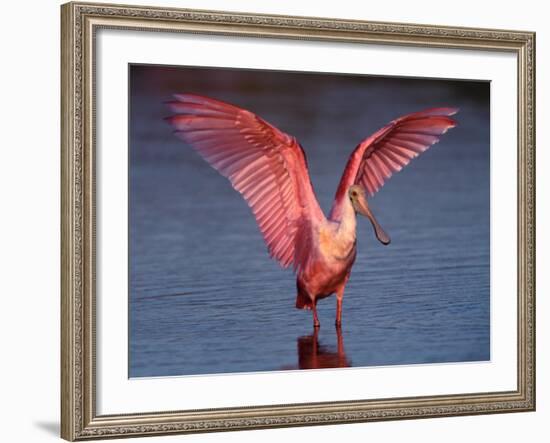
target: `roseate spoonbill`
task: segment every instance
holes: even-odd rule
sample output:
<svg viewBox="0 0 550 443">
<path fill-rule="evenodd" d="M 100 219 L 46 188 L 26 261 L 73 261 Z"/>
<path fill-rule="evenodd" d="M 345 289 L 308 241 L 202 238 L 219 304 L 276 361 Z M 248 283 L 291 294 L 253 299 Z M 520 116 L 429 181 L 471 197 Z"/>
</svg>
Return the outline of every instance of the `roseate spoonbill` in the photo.
<svg viewBox="0 0 550 443">
<path fill-rule="evenodd" d="M 284 269 L 292 265 L 297 277 L 296 308 L 312 310 L 314 327 L 320 326 L 316 308 L 318 300 L 336 294 L 336 327 L 341 325 L 344 290 L 356 257 L 356 213 L 366 216 L 372 224 L 377 239 L 386 246 L 391 240 L 373 215 L 367 200 L 367 195 L 372 196 L 383 186 L 384 182 L 422 152 L 438 141 L 440 136 L 457 124 L 449 117 L 457 112 L 457 108 L 434 108 L 406 115 L 394 120 L 358 144 L 348 161 L 336 192 L 335 198 L 328 218 L 324 214 L 317 201 L 310 179 L 304 150 L 295 138 L 281 131 L 253 113 L 233 105 L 206 97 L 192 94 L 177 94 L 166 104 L 174 114 L 166 119 L 173 127 L 176 135 L 197 151 L 209 164 L 230 181 L 234 189 L 242 195 L 252 210 L 271 257 L 276 259 Z"/>
</svg>

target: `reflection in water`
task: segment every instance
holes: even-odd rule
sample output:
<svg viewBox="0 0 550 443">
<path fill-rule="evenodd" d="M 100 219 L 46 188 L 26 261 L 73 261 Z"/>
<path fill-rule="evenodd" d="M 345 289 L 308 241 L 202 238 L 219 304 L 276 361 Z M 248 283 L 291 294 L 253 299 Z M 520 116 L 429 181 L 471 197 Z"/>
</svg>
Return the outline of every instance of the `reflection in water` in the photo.
<svg viewBox="0 0 550 443">
<path fill-rule="evenodd" d="M 346 356 L 341 328 L 336 328 L 337 340 L 336 351 L 333 346 L 324 345 L 319 343 L 318 334 L 318 328 L 315 328 L 313 334 L 306 336 L 297 337 L 298 366 L 297 368 L 302 369 L 342 368 L 351 366 L 351 361 Z M 292 368 L 286 367 L 283 369 L 296 369 L 296 366 Z"/>
</svg>

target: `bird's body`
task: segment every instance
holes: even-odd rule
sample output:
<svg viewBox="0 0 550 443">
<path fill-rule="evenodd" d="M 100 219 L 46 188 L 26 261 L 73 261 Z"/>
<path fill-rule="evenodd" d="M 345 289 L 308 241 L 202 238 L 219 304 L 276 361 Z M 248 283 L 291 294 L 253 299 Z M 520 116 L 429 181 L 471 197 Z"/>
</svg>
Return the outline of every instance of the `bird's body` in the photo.
<svg viewBox="0 0 550 443">
<path fill-rule="evenodd" d="M 314 327 L 320 326 L 316 306 L 319 299 L 335 294 L 337 302 L 336 325 L 341 325 L 343 294 L 356 257 L 356 239 L 357 212 L 369 218 L 379 241 L 386 245 L 391 241 L 370 210 L 366 195 L 376 193 L 387 179 L 420 153 L 439 140 L 439 136 L 456 124 L 449 116 L 457 111 L 452 108 L 435 108 L 407 115 L 393 121 L 360 143 L 350 156 L 336 193 L 335 199 L 329 215 L 325 216 L 316 199 L 310 179 L 304 150 L 295 138 L 284 133 L 254 114 L 239 107 L 205 97 L 189 94 L 175 94 L 176 100 L 167 104 L 177 114 L 167 119 L 175 129 L 178 136 L 188 143 L 213 167 L 230 180 L 231 184 L 245 199 L 251 208 L 271 255 L 284 267 L 292 265 L 297 275 L 296 308 L 313 310 Z"/>
<path fill-rule="evenodd" d="M 317 301 L 333 294 L 337 295 L 340 307 L 345 286 L 349 278 L 356 256 L 356 216 L 352 205 L 348 200 L 343 216 L 341 220 L 324 220 L 312 229 L 311 242 L 307 247 L 309 256 L 305 266 L 300 269 L 297 276 L 297 290 L 296 307 L 303 309 L 315 309 Z M 314 312 L 314 325 L 319 324 L 315 311 Z"/>
</svg>

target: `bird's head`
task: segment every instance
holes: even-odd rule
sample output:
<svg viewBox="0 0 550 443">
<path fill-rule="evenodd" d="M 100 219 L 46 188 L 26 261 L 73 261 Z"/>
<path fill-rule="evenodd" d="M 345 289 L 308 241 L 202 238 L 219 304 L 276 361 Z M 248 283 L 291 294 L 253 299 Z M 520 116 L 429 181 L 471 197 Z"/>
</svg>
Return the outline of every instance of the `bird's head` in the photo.
<svg viewBox="0 0 550 443">
<path fill-rule="evenodd" d="M 367 202 L 366 190 L 361 185 L 353 185 L 348 189 L 348 194 L 352 205 L 357 213 L 361 214 L 369 219 L 374 229 L 376 237 L 382 244 L 387 245 L 390 243 L 390 238 L 386 232 L 382 228 L 372 213 Z"/>
</svg>

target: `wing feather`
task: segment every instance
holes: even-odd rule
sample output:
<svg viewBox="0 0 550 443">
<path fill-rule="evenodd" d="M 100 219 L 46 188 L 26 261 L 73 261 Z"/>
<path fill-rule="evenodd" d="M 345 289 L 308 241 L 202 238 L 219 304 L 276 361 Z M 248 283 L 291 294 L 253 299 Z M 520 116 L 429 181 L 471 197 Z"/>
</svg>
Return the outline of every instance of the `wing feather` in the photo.
<svg viewBox="0 0 550 443">
<path fill-rule="evenodd" d="M 406 115 L 393 121 L 360 143 L 350 156 L 339 185 L 331 212 L 330 218 L 334 220 L 340 219 L 342 213 L 343 201 L 350 186 L 354 184 L 360 184 L 365 187 L 371 196 L 375 194 L 394 173 L 399 171 L 413 159 L 439 141 L 440 137 L 450 129 L 456 126 L 455 120 L 450 117 L 459 111 L 455 108 L 432 108 L 426 110 Z"/>
<path fill-rule="evenodd" d="M 194 94 L 174 94 L 175 100 L 165 103 L 174 114 L 166 119 L 173 127 L 177 136 L 190 145 L 216 170 L 230 181 L 232 185 L 243 197 L 251 208 L 271 255 L 285 268 L 293 264 L 295 269 L 300 268 L 304 259 L 304 253 L 296 254 L 298 233 L 302 234 L 305 228 L 325 219 L 315 196 L 309 177 L 305 155 L 295 138 L 284 133 L 249 111 L 227 103 Z"/>
</svg>

